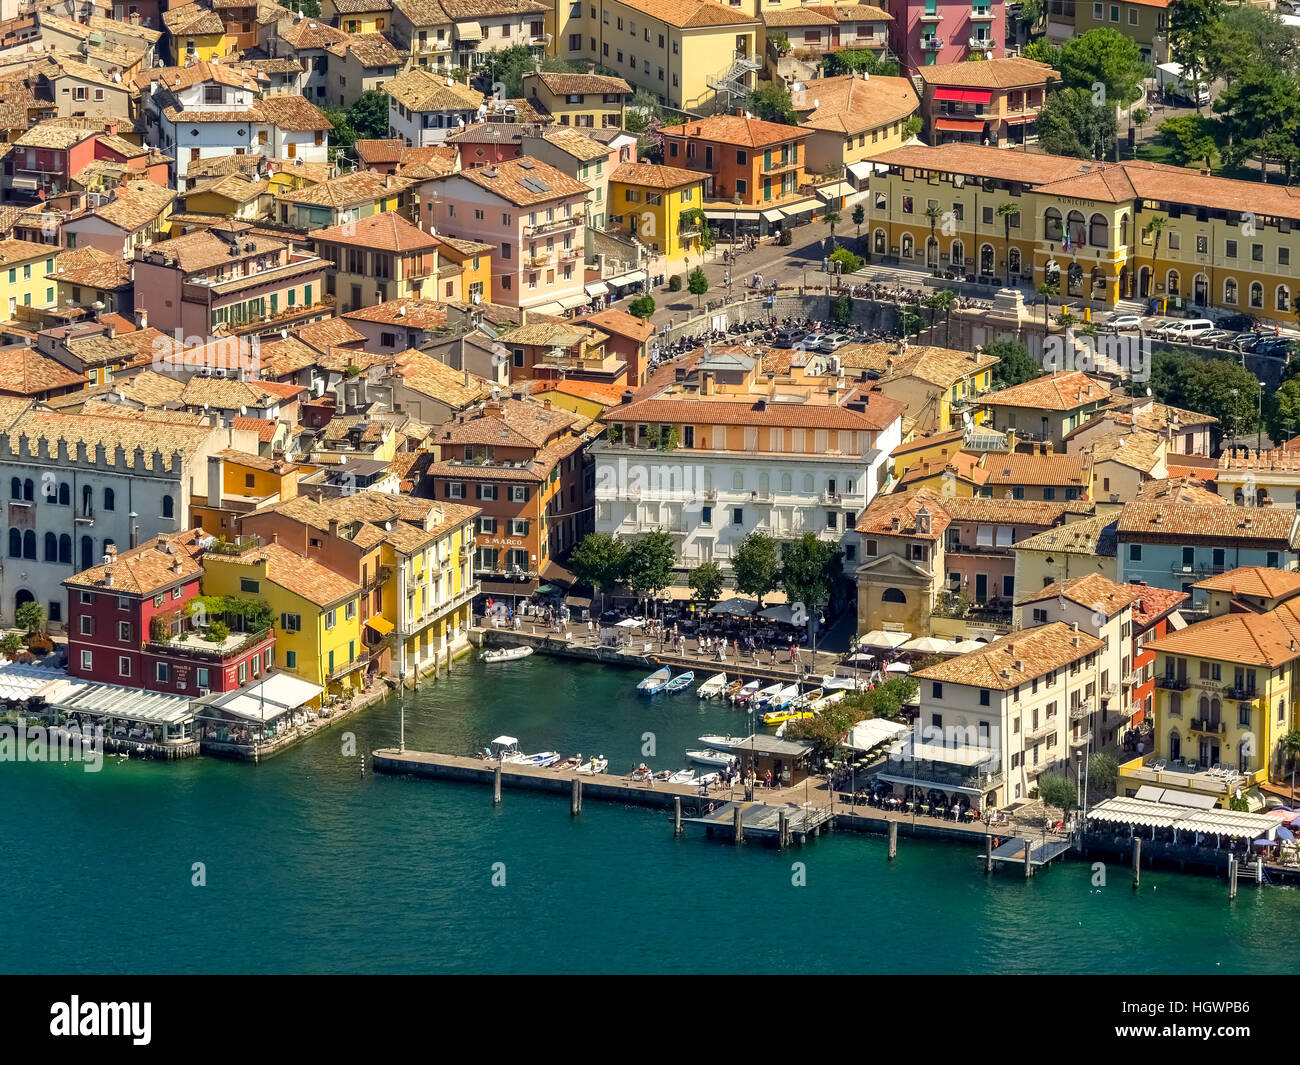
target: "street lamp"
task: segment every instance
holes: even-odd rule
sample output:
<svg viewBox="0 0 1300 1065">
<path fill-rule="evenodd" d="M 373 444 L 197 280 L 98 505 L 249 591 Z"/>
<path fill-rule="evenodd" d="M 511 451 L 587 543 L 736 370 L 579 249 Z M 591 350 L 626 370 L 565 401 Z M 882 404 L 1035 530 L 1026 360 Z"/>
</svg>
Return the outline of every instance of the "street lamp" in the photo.
<svg viewBox="0 0 1300 1065">
<path fill-rule="evenodd" d="M 1257 453 L 1262 451 L 1262 400 L 1265 383 L 1260 381 L 1259 386 L 1257 425 L 1258 434 L 1257 439 Z"/>
</svg>

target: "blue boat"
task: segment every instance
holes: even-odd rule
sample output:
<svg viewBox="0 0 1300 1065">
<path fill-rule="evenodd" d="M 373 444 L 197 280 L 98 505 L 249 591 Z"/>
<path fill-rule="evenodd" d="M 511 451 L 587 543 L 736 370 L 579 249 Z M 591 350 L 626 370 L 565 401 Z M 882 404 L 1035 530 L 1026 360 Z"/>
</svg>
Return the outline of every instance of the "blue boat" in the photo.
<svg viewBox="0 0 1300 1065">
<path fill-rule="evenodd" d="M 664 667 L 650 675 L 637 684 L 637 694 L 648 695 L 657 694 L 665 689 L 671 678 L 671 672 L 668 667 Z"/>
<path fill-rule="evenodd" d="M 675 694 L 687 688 L 693 683 L 694 677 L 693 671 L 687 671 L 671 679 L 665 689 L 667 694 Z"/>
</svg>

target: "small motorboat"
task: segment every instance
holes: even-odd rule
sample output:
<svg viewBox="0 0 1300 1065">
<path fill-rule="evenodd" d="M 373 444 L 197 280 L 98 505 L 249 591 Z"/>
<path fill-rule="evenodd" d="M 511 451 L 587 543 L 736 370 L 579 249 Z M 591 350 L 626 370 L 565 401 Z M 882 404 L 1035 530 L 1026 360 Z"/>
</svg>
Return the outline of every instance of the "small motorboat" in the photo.
<svg viewBox="0 0 1300 1065">
<path fill-rule="evenodd" d="M 489 663 L 496 663 L 513 661 L 525 658 L 534 653 L 534 648 L 530 646 L 520 646 L 516 647 L 501 648 L 485 651 L 481 656 L 482 661 Z"/>
<path fill-rule="evenodd" d="M 642 763 L 629 774 L 629 779 L 635 782 L 646 782 L 651 781 L 653 777 L 653 773 L 645 763 Z"/>
<path fill-rule="evenodd" d="M 498 760 L 502 762 L 513 762 L 523 757 L 518 747 L 518 742 L 516 738 L 510 736 L 502 735 L 493 740 L 488 748 L 484 749 L 483 756 L 488 760 Z"/>
<path fill-rule="evenodd" d="M 581 754 L 562 759 L 554 764 L 552 768 L 556 770 L 576 770 L 582 763 Z"/>
<path fill-rule="evenodd" d="M 697 696 L 702 699 L 712 699 L 723 693 L 727 686 L 726 673 L 717 673 L 702 683 L 697 690 Z"/>
<path fill-rule="evenodd" d="M 638 694 L 647 695 L 654 695 L 664 690 L 671 679 L 671 671 L 668 667 L 664 667 L 651 674 L 638 683 L 637 688 Z"/>
<path fill-rule="evenodd" d="M 712 734 L 698 736 L 699 741 L 708 747 L 726 751 L 735 745 L 745 742 L 747 737 L 734 737 Z"/>
<path fill-rule="evenodd" d="M 815 716 L 813 710 L 797 710 L 786 708 L 785 709 L 770 711 L 761 715 L 764 725 L 773 725 L 794 720 L 810 719 Z"/>
<path fill-rule="evenodd" d="M 767 710 L 778 710 L 790 707 L 799 696 L 799 689 L 797 684 L 791 684 L 782 688 L 767 704 Z"/>
<path fill-rule="evenodd" d="M 558 752 L 550 751 L 525 756 L 520 760 L 518 764 L 535 766 L 543 768 L 551 766 L 560 760 L 561 756 Z"/>
<path fill-rule="evenodd" d="M 688 671 L 678 675 L 670 680 L 665 687 L 666 694 L 676 694 L 688 688 L 694 682 L 694 675 L 693 671 Z"/>
<path fill-rule="evenodd" d="M 575 772 L 586 775 L 596 775 L 604 773 L 608 766 L 608 759 L 602 756 L 598 756 L 578 766 Z"/>
<path fill-rule="evenodd" d="M 668 783 L 683 784 L 689 784 L 696 781 L 697 770 L 687 768 L 671 774 L 668 778 Z"/>
<path fill-rule="evenodd" d="M 735 698 L 744 686 L 745 682 L 738 677 L 737 679 L 727 684 L 723 693 L 723 697 L 729 701 L 734 702 Z"/>
<path fill-rule="evenodd" d="M 745 684 L 735 693 L 730 697 L 734 705 L 743 706 L 758 692 L 761 681 L 755 680 Z"/>
<path fill-rule="evenodd" d="M 795 709 L 802 709 L 816 703 L 825 693 L 823 688 L 818 687 L 793 699 L 789 705 Z"/>
<path fill-rule="evenodd" d="M 689 750 L 685 752 L 687 759 L 698 764 L 717 767 L 729 767 L 735 763 L 737 757 L 731 754 L 708 749 L 704 750 Z"/>
<path fill-rule="evenodd" d="M 825 709 L 836 704 L 845 698 L 847 692 L 841 689 L 831 692 L 820 699 L 816 703 L 810 704 L 809 708 L 815 712 L 820 712 Z"/>
<path fill-rule="evenodd" d="M 697 775 L 692 782 L 693 784 L 704 787 L 710 786 L 718 780 L 718 772 L 708 772 Z"/>
<path fill-rule="evenodd" d="M 749 701 L 748 708 L 759 711 L 769 708 L 769 705 L 784 688 L 782 684 L 778 682 L 761 689 L 755 693 Z"/>
</svg>

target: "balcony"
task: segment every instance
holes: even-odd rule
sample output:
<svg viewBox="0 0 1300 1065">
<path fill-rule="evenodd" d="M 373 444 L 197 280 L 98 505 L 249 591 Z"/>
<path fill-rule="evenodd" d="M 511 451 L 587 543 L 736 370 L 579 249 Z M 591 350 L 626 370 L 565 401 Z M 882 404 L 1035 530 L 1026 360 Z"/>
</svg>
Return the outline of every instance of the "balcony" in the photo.
<svg viewBox="0 0 1300 1065">
<path fill-rule="evenodd" d="M 566 228 L 582 225 L 584 221 L 583 213 L 579 212 L 570 216 L 524 226 L 524 237 L 531 237 L 554 232 Z"/>
<path fill-rule="evenodd" d="M 1184 676 L 1160 675 L 1155 678 L 1155 685 L 1158 689 L 1173 691 L 1185 691 L 1188 687 L 1188 679 Z"/>
<path fill-rule="evenodd" d="M 935 24 L 943 20 L 944 16 L 937 10 L 933 11 L 924 11 L 920 13 L 919 18 L 922 23 Z"/>
<path fill-rule="evenodd" d="M 452 43 L 450 39 L 433 40 L 415 41 L 412 46 L 412 53 L 416 55 L 423 55 L 450 52 L 452 48 Z"/>
<path fill-rule="evenodd" d="M 936 36 L 924 36 L 920 41 L 920 47 L 922 51 L 932 51 L 936 52 L 942 49 L 944 43 L 942 39 Z"/>
<path fill-rule="evenodd" d="M 534 267 L 543 267 L 552 264 L 553 260 L 552 253 L 547 252 L 534 254 L 529 256 L 529 264 Z"/>
<path fill-rule="evenodd" d="M 996 17 L 991 8 L 981 8 L 977 7 L 972 9 L 970 16 L 972 21 L 993 21 Z"/>
<path fill-rule="evenodd" d="M 1055 718 L 1051 718 L 1036 726 L 1030 728 L 1025 732 L 1026 739 L 1031 741 L 1042 738 L 1055 733 L 1057 730 L 1057 722 Z"/>
<path fill-rule="evenodd" d="M 1072 736 L 1069 741 L 1070 747 L 1080 747 L 1085 746 L 1092 741 L 1092 732 L 1089 730 Z"/>
<path fill-rule="evenodd" d="M 1227 698 L 1238 701 L 1247 702 L 1252 702 L 1259 697 L 1259 693 L 1255 687 L 1235 684 L 1230 684 L 1223 687 L 1223 693 Z"/>
<path fill-rule="evenodd" d="M 1227 726 L 1225 721 L 1200 718 L 1195 718 L 1190 721 L 1190 728 L 1192 732 L 1210 735 L 1226 735 Z"/>
<path fill-rule="evenodd" d="M 1240 772 L 1229 768 L 1212 774 L 1207 767 L 1179 759 L 1171 761 L 1149 754 L 1142 760 L 1135 759 L 1120 767 L 1120 785 L 1135 783 L 1150 783 L 1222 796 L 1233 795 L 1237 790 L 1263 781 L 1267 775 L 1265 770 Z"/>
<path fill-rule="evenodd" d="M 772 173 L 777 171 L 798 168 L 797 155 L 796 157 L 774 158 L 770 161 L 765 161 L 761 171 L 764 173 Z"/>
<path fill-rule="evenodd" d="M 332 681 L 337 680 L 352 672 L 365 667 L 369 658 L 368 654 L 362 653 L 350 661 L 328 672 L 326 677 L 327 681 Z"/>
<path fill-rule="evenodd" d="M 1088 719 L 1093 712 L 1095 708 L 1091 700 L 1085 700 L 1082 702 L 1070 707 L 1069 718 L 1072 722 L 1079 722 Z"/>
<path fill-rule="evenodd" d="M 167 641 L 151 640 L 145 645 L 148 651 L 158 654 L 194 656 L 221 659 L 235 657 L 272 637 L 269 627 L 253 633 L 231 632 L 225 640 L 218 642 L 207 639 L 192 631 L 186 634 L 184 639 L 174 637 Z"/>
</svg>

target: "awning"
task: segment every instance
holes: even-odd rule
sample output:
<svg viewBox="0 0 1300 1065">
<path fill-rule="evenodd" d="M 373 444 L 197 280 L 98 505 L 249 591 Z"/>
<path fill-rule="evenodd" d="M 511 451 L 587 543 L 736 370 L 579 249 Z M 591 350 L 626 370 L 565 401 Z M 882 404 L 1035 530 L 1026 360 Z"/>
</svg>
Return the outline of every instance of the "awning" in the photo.
<svg viewBox="0 0 1300 1065">
<path fill-rule="evenodd" d="M 986 123 L 981 119 L 964 119 L 940 118 L 935 121 L 935 128 L 941 131 L 970 132 L 983 133 Z"/>
<path fill-rule="evenodd" d="M 608 285 L 603 282 L 594 282 L 586 285 L 585 290 L 588 296 L 595 297 L 604 296 L 610 291 Z"/>
<path fill-rule="evenodd" d="M 877 170 L 877 165 L 868 161 L 863 161 L 848 165 L 847 169 L 849 173 L 854 179 L 859 181 L 866 180 Z"/>
<path fill-rule="evenodd" d="M 564 309 L 559 300 L 555 300 L 533 307 L 525 308 L 530 314 L 559 315 Z"/>
<path fill-rule="evenodd" d="M 393 631 L 395 626 L 389 621 L 381 615 L 374 615 L 366 620 L 365 625 L 380 635 L 381 637 L 386 636 Z"/>
<path fill-rule="evenodd" d="M 482 40 L 484 35 L 481 27 L 479 23 L 474 21 L 459 22 L 456 27 L 457 37 L 459 41 L 475 41 Z"/>
<path fill-rule="evenodd" d="M 897 648 L 912 638 L 912 634 L 907 632 L 898 632 L 883 630 L 872 630 L 858 639 L 859 646 L 892 649 Z"/>
<path fill-rule="evenodd" d="M 1039 117 L 1035 114 L 1027 114 L 1029 115 L 1010 116 L 1004 119 L 1009 125 L 1029 124 L 1033 122 Z"/>
<path fill-rule="evenodd" d="M 993 94 L 991 90 L 958 89 L 947 89 L 941 88 L 934 91 L 933 99 L 937 101 L 974 103 L 981 104 L 988 104 L 992 102 Z"/>
<path fill-rule="evenodd" d="M 823 200 L 828 201 L 832 199 L 849 195 L 855 191 L 849 183 L 845 182 L 838 182 L 832 185 L 817 189 L 817 195 Z"/>
<path fill-rule="evenodd" d="M 612 288 L 622 287 L 634 283 L 638 283 L 646 279 L 644 271 L 635 271 L 616 276 L 612 278 L 606 279 L 606 284 Z"/>
<path fill-rule="evenodd" d="M 780 210 L 766 210 L 761 213 L 761 218 L 770 223 L 776 223 L 781 222 L 784 216 Z"/>
<path fill-rule="evenodd" d="M 714 210 L 705 210 L 704 213 L 705 218 L 711 220 L 727 220 L 735 218 L 739 212 Z"/>
<path fill-rule="evenodd" d="M 16 189 L 33 190 L 33 191 L 39 187 L 39 181 L 35 178 L 30 178 L 14 177 L 11 182 L 11 186 Z"/>
<path fill-rule="evenodd" d="M 899 735 L 907 731 L 907 726 L 900 723 L 883 719 L 870 719 L 859 723 L 851 729 L 843 745 L 857 750 L 868 751 L 884 743 L 897 739 Z"/>
<path fill-rule="evenodd" d="M 576 307 L 585 305 L 589 299 L 585 293 L 563 297 L 558 301 L 563 309 L 571 309 Z"/>
<path fill-rule="evenodd" d="M 875 775 L 877 779 L 891 783 L 928 789 L 935 789 L 947 793 L 957 793 L 982 799 L 983 793 L 982 789 L 958 786 L 917 778 L 879 773 Z"/>
</svg>

